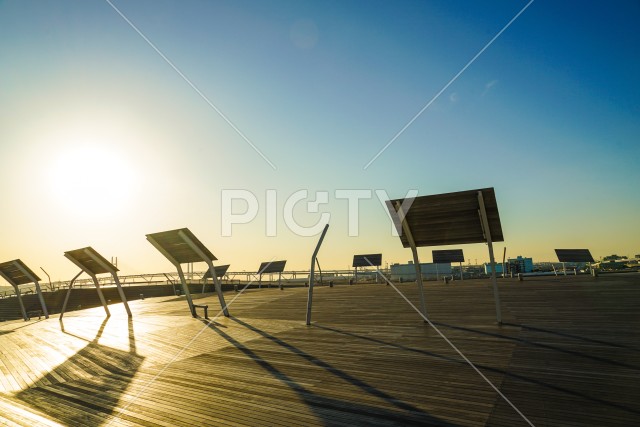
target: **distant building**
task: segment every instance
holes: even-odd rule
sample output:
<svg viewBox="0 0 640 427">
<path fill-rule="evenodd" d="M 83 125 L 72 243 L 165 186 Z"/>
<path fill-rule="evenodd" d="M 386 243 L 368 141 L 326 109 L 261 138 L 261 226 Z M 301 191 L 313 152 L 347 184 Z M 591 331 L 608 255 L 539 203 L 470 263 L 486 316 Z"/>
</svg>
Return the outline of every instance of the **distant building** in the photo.
<svg viewBox="0 0 640 427">
<path fill-rule="evenodd" d="M 496 274 L 502 274 L 503 270 L 503 265 L 500 263 L 496 262 L 495 264 L 495 268 Z M 490 264 L 491 263 L 485 263 L 484 266 L 484 270 L 485 274 L 490 275 L 492 271 Z"/>
<path fill-rule="evenodd" d="M 511 273 L 515 274 L 520 273 L 528 273 L 533 272 L 533 263 L 532 258 L 526 258 L 518 255 L 515 259 L 508 259 L 507 268 L 507 273 Z"/>
<path fill-rule="evenodd" d="M 423 278 L 424 280 L 435 279 L 439 276 L 444 275 L 452 275 L 451 263 L 421 263 L 420 266 Z M 396 263 L 391 265 L 391 280 L 396 281 L 416 281 L 416 276 L 415 267 L 412 261 L 405 264 Z"/>
<path fill-rule="evenodd" d="M 515 257 L 517 258 L 512 258 L 508 259 L 505 266 L 506 268 L 506 274 L 510 274 L 527 273 L 533 272 L 533 263 L 532 258 L 527 258 L 520 256 Z M 503 274 L 503 264 L 499 262 L 496 262 L 496 274 Z M 484 268 L 485 274 L 491 274 L 491 269 L 489 263 L 485 263 Z"/>
</svg>

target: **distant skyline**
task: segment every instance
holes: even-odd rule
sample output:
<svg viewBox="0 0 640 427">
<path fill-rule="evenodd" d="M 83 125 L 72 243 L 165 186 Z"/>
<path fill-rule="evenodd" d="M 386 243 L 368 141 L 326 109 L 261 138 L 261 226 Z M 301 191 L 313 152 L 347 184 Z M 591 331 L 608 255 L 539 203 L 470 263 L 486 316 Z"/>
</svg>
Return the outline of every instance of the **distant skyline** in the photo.
<svg viewBox="0 0 640 427">
<path fill-rule="evenodd" d="M 496 253 L 532 257 L 535 261 L 555 261 L 554 248 L 589 248 L 596 259 L 613 253 L 630 256 L 640 253 L 640 119 L 640 4 L 636 1 L 601 2 L 501 1 L 241 1 L 26 1 L 0 1 L 0 174 L 2 185 L 0 262 L 20 258 L 36 272 L 43 266 L 55 280 L 69 280 L 77 271 L 62 252 L 90 245 L 107 258 L 117 256 L 123 275 L 173 270 L 171 265 L 144 239 L 146 234 L 187 226 L 231 271 L 256 270 L 261 261 L 288 259 L 287 269 L 307 269 L 318 235 L 300 236 L 286 224 L 287 200 L 302 190 L 308 191 L 291 212 L 299 227 L 312 227 L 328 212 L 331 226 L 319 255 L 323 268 L 346 268 L 355 253 L 383 253 L 383 264 L 411 260 L 411 254 L 390 231 L 392 227 L 377 193 L 400 199 L 413 189 L 419 196 L 494 186 L 506 242 L 495 244 Z M 250 223 L 233 225 L 231 235 L 224 234 L 224 196 L 239 190 L 254 195 L 258 211 Z M 359 194 L 358 235 L 350 237 L 347 194 Z M 488 261 L 486 245 L 463 245 L 466 259 Z M 232 212 L 242 214 L 250 205 L 236 199 Z M 429 262 L 434 248 L 420 248 L 421 261 Z"/>
</svg>

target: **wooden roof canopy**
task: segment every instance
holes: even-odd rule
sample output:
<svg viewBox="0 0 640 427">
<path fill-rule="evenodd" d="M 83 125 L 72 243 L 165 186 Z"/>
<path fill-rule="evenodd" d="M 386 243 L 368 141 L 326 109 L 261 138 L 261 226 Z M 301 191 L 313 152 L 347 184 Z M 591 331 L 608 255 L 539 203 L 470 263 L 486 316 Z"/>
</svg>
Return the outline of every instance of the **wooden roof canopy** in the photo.
<svg viewBox="0 0 640 427">
<path fill-rule="evenodd" d="M 197 252 L 190 247 L 182 237 L 183 235 L 193 242 L 211 261 L 218 260 L 200 241 L 188 228 L 182 228 L 158 233 L 148 234 L 146 238 L 152 238 L 159 246 L 179 263 L 205 262 Z"/>
<path fill-rule="evenodd" d="M 97 274 L 110 273 L 120 271 L 115 266 L 91 247 L 83 248 L 65 252 L 64 255 L 73 262 L 75 263 L 85 271 L 95 275 Z"/>
<path fill-rule="evenodd" d="M 274 273 L 280 273 L 284 271 L 286 260 L 280 260 L 282 261 L 262 262 L 258 271 L 259 274 Z"/>
<path fill-rule="evenodd" d="M 433 263 L 445 263 L 460 262 L 464 262 L 464 257 L 462 249 L 453 249 L 449 250 L 433 250 L 432 253 Z"/>
<path fill-rule="evenodd" d="M 382 253 L 378 254 L 372 254 L 354 255 L 352 267 L 363 267 L 380 266 L 382 263 Z"/>
<path fill-rule="evenodd" d="M 228 263 L 227 265 L 215 266 L 215 269 L 216 277 L 223 277 L 226 273 L 228 269 L 230 266 Z M 203 280 L 207 279 L 212 278 L 211 271 L 209 268 L 205 273 L 202 278 Z"/>
<path fill-rule="evenodd" d="M 412 203 L 405 214 L 405 219 L 410 229 L 417 247 L 478 243 L 487 242 L 482 225 L 479 212 L 478 192 L 482 192 L 487 217 L 493 242 L 504 241 L 494 189 L 489 187 L 482 189 L 415 197 Z M 404 201 L 404 198 L 385 201 L 404 247 L 410 247 L 406 234 L 402 232 L 402 224 L 397 211 Z"/>
<path fill-rule="evenodd" d="M 558 258 L 559 262 L 595 262 L 593 258 L 588 249 L 555 249 L 556 254 Z"/>
<path fill-rule="evenodd" d="M 10 261 L 0 263 L 0 271 L 13 285 L 20 285 L 42 280 L 19 259 Z"/>
</svg>

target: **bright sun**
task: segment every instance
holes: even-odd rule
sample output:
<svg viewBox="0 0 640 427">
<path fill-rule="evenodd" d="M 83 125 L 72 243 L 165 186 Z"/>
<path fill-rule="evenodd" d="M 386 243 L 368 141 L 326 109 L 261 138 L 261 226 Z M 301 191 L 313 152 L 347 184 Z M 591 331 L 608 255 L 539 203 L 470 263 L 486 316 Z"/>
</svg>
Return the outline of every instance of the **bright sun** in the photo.
<svg viewBox="0 0 640 427">
<path fill-rule="evenodd" d="M 49 180 L 51 187 L 51 193 L 57 205 L 67 211 L 89 219 L 102 219 L 113 216 L 124 211 L 127 202 L 131 199 L 136 182 L 134 170 L 122 150 L 106 141 L 102 141 L 94 138 L 80 138 L 74 141 L 69 141 L 61 147 L 57 148 L 51 164 Z"/>
</svg>

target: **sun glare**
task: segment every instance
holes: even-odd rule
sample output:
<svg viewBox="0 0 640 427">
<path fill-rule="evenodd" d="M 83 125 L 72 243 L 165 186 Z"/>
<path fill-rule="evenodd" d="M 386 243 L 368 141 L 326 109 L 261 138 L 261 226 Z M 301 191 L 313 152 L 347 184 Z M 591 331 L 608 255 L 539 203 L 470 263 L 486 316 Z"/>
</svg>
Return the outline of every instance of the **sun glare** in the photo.
<svg viewBox="0 0 640 427">
<path fill-rule="evenodd" d="M 57 147 L 56 152 L 52 159 L 49 180 L 51 187 L 50 193 L 58 207 L 77 216 L 89 219 L 100 219 L 116 215 L 124 211 L 127 203 L 131 198 L 136 184 L 135 171 L 122 151 L 116 145 L 94 138 L 86 137 Z"/>
</svg>

